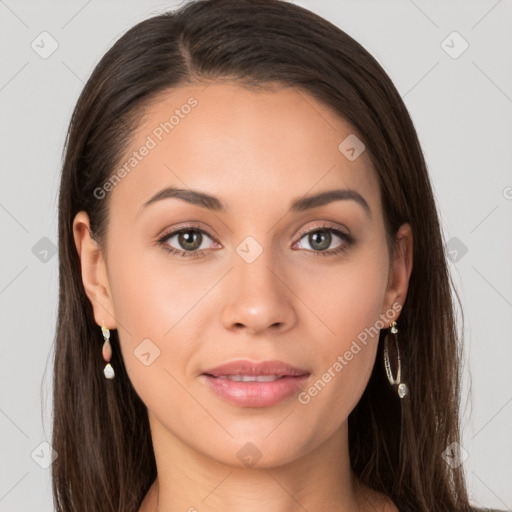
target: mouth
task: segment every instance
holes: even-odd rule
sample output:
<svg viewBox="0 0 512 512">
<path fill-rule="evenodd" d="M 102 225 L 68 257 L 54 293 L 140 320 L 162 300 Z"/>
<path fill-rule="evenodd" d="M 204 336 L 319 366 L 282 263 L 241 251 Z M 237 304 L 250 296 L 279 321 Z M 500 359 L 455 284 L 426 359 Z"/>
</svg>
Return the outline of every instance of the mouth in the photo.
<svg viewBox="0 0 512 512">
<path fill-rule="evenodd" d="M 309 374 L 308 370 L 298 368 L 288 363 L 281 361 L 267 361 L 255 362 L 248 360 L 235 360 L 204 371 L 203 374 L 215 377 L 224 377 L 228 378 L 239 377 L 268 377 L 273 380 L 284 377 L 294 377 Z"/>
<path fill-rule="evenodd" d="M 276 380 L 292 376 L 288 375 L 221 375 L 217 376 L 209 374 L 204 374 L 210 377 L 221 379 L 225 379 L 237 382 L 272 382 Z"/>
<path fill-rule="evenodd" d="M 215 394 L 233 405 L 244 407 L 267 407 L 276 405 L 303 388 L 311 373 L 281 361 L 274 361 L 254 362 L 246 360 L 238 360 L 207 370 L 201 374 L 201 378 Z"/>
</svg>

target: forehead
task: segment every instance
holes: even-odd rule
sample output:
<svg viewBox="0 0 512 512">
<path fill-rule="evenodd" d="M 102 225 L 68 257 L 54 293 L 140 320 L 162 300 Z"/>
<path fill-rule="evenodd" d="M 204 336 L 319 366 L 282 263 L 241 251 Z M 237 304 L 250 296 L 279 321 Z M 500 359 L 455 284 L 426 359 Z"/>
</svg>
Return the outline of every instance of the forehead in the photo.
<svg viewBox="0 0 512 512">
<path fill-rule="evenodd" d="M 380 208 L 377 178 L 367 151 L 363 151 L 355 160 L 347 158 L 344 149 L 357 133 L 349 123 L 306 92 L 293 88 L 279 87 L 269 91 L 249 90 L 234 83 L 214 83 L 209 85 L 189 85 L 166 91 L 148 105 L 128 150 L 116 169 L 125 169 L 113 191 L 112 203 L 128 217 L 136 216 L 143 203 L 165 186 L 173 186 L 204 191 L 221 199 L 231 212 L 257 215 L 261 208 L 280 205 L 285 208 L 297 197 L 335 188 L 354 189 Z"/>
</svg>

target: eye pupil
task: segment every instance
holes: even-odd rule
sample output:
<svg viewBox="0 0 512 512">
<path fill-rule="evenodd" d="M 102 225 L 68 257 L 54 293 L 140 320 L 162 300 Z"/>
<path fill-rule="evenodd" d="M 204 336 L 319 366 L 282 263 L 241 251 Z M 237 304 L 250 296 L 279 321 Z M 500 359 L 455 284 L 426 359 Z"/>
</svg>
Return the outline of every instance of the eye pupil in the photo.
<svg viewBox="0 0 512 512">
<path fill-rule="evenodd" d="M 196 230 L 189 230 L 182 231 L 179 235 L 178 240 L 180 245 L 186 250 L 197 250 L 201 245 L 202 240 L 202 236 L 200 232 Z M 199 243 L 196 242 L 199 240 Z"/>
<path fill-rule="evenodd" d="M 323 250 L 327 249 L 330 245 L 332 236 L 328 230 L 319 230 L 309 235 L 309 240 L 311 247 L 315 248 L 319 250 Z M 314 247 L 317 243 L 321 246 Z"/>
</svg>

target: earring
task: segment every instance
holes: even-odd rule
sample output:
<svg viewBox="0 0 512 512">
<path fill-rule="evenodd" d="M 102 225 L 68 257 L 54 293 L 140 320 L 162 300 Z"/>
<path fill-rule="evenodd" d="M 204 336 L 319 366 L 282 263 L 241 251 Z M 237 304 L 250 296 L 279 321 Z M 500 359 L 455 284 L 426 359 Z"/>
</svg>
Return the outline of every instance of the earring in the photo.
<svg viewBox="0 0 512 512">
<path fill-rule="evenodd" d="M 106 379 L 112 379 L 116 376 L 114 370 L 109 362 L 111 358 L 112 351 L 109 339 L 110 337 L 110 329 L 106 328 L 103 321 L 103 326 L 101 327 L 104 339 L 104 342 L 102 350 L 102 354 L 104 359 L 107 363 L 104 369 L 104 374 Z"/>
<path fill-rule="evenodd" d="M 384 364 L 387 376 L 390 383 L 392 385 L 398 384 L 397 393 L 401 399 L 408 393 L 408 389 L 406 383 L 400 382 L 401 378 L 401 362 L 398 343 L 396 334 L 398 331 L 395 320 L 390 324 L 390 331 L 394 336 L 395 343 L 397 352 L 397 375 L 396 379 L 393 377 L 389 358 L 388 347 L 388 334 L 386 334 L 384 341 Z"/>
</svg>

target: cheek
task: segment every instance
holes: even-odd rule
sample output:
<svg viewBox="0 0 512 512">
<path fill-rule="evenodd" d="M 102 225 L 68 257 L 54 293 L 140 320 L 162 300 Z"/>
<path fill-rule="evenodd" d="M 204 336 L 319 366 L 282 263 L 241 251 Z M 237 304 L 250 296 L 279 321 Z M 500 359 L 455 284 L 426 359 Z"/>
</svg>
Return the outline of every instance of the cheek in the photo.
<svg viewBox="0 0 512 512">
<path fill-rule="evenodd" d="M 309 273 L 307 280 L 302 280 L 301 297 L 312 297 L 308 305 L 317 316 L 309 322 L 311 333 L 315 324 L 324 334 L 317 337 L 317 357 L 316 378 L 299 398 L 299 403 L 310 413 L 305 416 L 313 423 L 310 428 L 320 428 L 315 423 L 318 418 L 324 417 L 323 429 L 334 430 L 345 420 L 359 400 L 368 382 L 374 365 L 380 330 L 383 326 L 381 315 L 387 280 L 387 272 L 380 256 L 381 252 L 376 247 L 375 251 L 362 251 L 349 261 L 344 262 L 334 271 Z M 321 411 L 330 410 L 331 414 L 324 416 Z"/>
<path fill-rule="evenodd" d="M 198 266 L 177 262 L 168 258 L 164 250 L 157 247 L 122 252 L 113 251 L 109 259 L 112 263 L 109 272 L 109 280 L 113 297 L 114 309 L 124 362 L 134 387 L 143 394 L 151 383 L 169 379 L 169 372 L 179 378 L 184 372 L 190 359 L 197 350 L 201 339 L 201 331 L 204 325 L 204 309 L 209 301 L 203 299 L 218 280 L 218 273 L 204 271 L 198 279 Z M 127 242 L 118 247 L 130 247 Z"/>
<path fill-rule="evenodd" d="M 330 348 L 325 352 L 341 351 L 362 332 L 376 323 L 382 312 L 388 275 L 385 262 L 381 256 L 380 246 L 367 244 L 364 248 L 350 254 L 338 263 L 331 266 L 313 265 L 300 269 L 295 278 L 294 290 L 308 308 L 301 307 L 304 311 L 303 316 L 311 326 L 316 322 L 318 331 L 325 341 L 325 346 Z"/>
<path fill-rule="evenodd" d="M 197 279 L 197 267 L 178 262 L 167 255 L 163 249 L 151 246 L 121 254 L 113 251 L 111 259 L 113 263 L 109 275 L 114 301 L 115 314 L 123 329 L 128 332 L 146 336 L 152 334 L 161 338 L 190 311 L 207 289 L 206 279 Z"/>
</svg>

